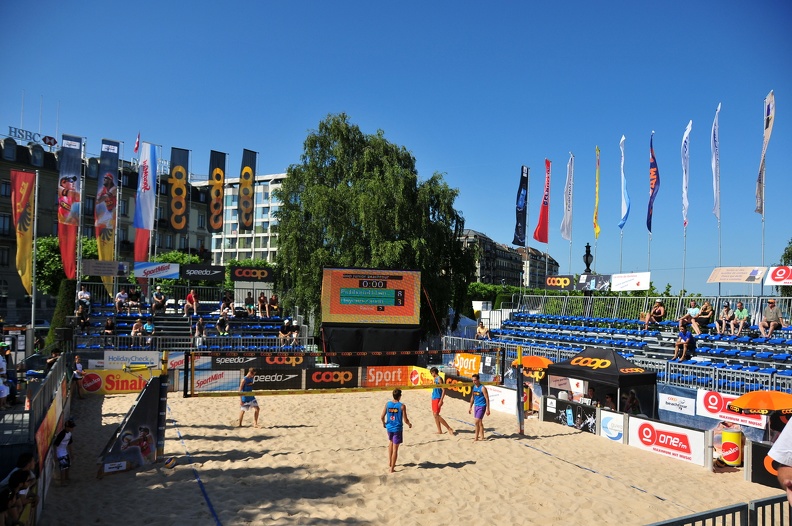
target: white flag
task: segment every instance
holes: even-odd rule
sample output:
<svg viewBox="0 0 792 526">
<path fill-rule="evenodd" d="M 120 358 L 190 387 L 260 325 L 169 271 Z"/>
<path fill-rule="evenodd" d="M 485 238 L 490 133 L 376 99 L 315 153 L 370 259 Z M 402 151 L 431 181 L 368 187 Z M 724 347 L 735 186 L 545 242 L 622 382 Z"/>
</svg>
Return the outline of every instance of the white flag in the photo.
<svg viewBox="0 0 792 526">
<path fill-rule="evenodd" d="M 766 152 L 773 126 L 775 109 L 774 96 L 772 89 L 765 100 L 764 123 L 764 133 L 762 153 L 756 189 L 756 207 L 755 212 L 764 215 L 764 186 L 765 164 L 765 158 Z"/>
<path fill-rule="evenodd" d="M 570 151 L 570 156 L 567 167 L 567 174 L 564 195 L 564 213 L 560 231 L 561 229 L 561 236 L 566 240 L 571 241 L 572 237 L 572 205 L 574 178 L 574 157 Z"/>
<path fill-rule="evenodd" d="M 628 218 L 630 210 L 630 201 L 627 190 L 627 185 L 624 170 L 624 148 L 625 136 L 623 135 L 620 141 L 621 159 L 621 208 L 622 218 L 618 225 L 622 230 Z"/>
<path fill-rule="evenodd" d="M 157 157 L 156 146 L 146 142 L 142 142 L 139 164 L 138 189 L 135 206 L 135 214 L 133 222 L 133 227 L 151 230 L 154 228 L 155 204 L 157 193 Z"/>
<path fill-rule="evenodd" d="M 713 178 L 713 183 L 714 203 L 713 212 L 718 220 L 720 220 L 720 190 L 719 186 L 720 182 L 719 169 L 719 139 L 718 118 L 721 107 L 720 102 L 717 108 L 712 127 L 711 142 L 711 153 L 712 157 L 711 161 Z"/>
<path fill-rule="evenodd" d="M 683 138 L 681 148 L 681 156 L 683 176 L 682 181 L 682 203 L 683 223 L 685 227 L 687 226 L 688 198 L 689 161 L 689 137 L 692 127 L 692 119 L 687 126 Z"/>
</svg>

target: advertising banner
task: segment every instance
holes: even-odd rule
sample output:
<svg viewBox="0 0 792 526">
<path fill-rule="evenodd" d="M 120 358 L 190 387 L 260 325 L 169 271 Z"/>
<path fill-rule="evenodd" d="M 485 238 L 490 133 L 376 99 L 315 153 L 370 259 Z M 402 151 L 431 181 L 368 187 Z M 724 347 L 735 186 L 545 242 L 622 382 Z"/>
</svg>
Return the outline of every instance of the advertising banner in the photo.
<svg viewBox="0 0 792 526">
<path fill-rule="evenodd" d="M 302 389 L 302 371 L 298 369 L 287 369 L 276 371 L 268 369 L 263 371 L 257 371 L 253 378 L 253 390 L 273 390 L 298 389 Z"/>
<path fill-rule="evenodd" d="M 359 387 L 358 368 L 354 367 L 342 367 L 330 369 L 306 369 L 306 389 L 323 389 L 342 388 Z"/>
<path fill-rule="evenodd" d="M 16 233 L 17 250 L 16 255 L 16 268 L 24 287 L 28 294 L 32 294 L 33 258 L 33 222 L 35 206 L 34 201 L 34 190 L 36 183 L 36 173 L 12 170 L 10 171 L 11 187 L 12 218 Z"/>
<path fill-rule="evenodd" d="M 232 266 L 231 265 L 230 270 L 231 281 L 245 281 L 268 282 L 274 281 L 274 274 L 272 270 L 273 269 L 252 267 Z"/>
<path fill-rule="evenodd" d="M 558 275 L 554 276 L 547 276 L 545 282 L 545 289 L 552 290 L 561 290 L 572 291 L 575 287 L 575 276 L 571 275 Z"/>
<path fill-rule="evenodd" d="M 516 200 L 516 219 L 515 230 L 512 244 L 519 246 L 525 246 L 526 236 L 526 226 L 528 198 L 528 190 L 529 168 L 525 166 L 521 166 L 521 175 Z"/>
<path fill-rule="evenodd" d="M 196 391 L 234 391 L 238 390 L 242 378 L 241 369 L 232 371 L 196 370 L 194 377 L 194 387 Z"/>
<path fill-rule="evenodd" d="M 83 259 L 82 262 L 82 271 L 84 275 L 105 277 L 110 276 L 129 276 L 129 263 L 116 261 L 106 261 Z"/>
<path fill-rule="evenodd" d="M 489 397 L 490 406 L 491 410 L 497 411 L 513 415 L 517 415 L 517 395 L 515 390 L 506 388 L 499 386 L 487 386 L 487 390 Z"/>
<path fill-rule="evenodd" d="M 641 449 L 702 466 L 705 466 L 705 432 L 642 419 L 637 417 L 630 417 L 628 445 Z"/>
<path fill-rule="evenodd" d="M 172 351 L 168 353 L 168 369 L 171 370 L 181 369 L 181 370 L 185 369 L 185 355 L 184 351 Z M 212 364 L 211 357 L 203 356 L 195 356 L 195 369 L 210 369 Z"/>
<path fill-rule="evenodd" d="M 147 370 L 143 375 L 135 373 L 129 373 L 119 370 L 108 370 L 85 370 L 83 378 L 82 386 L 85 391 L 89 393 L 100 394 L 122 394 L 139 392 L 146 386 L 148 378 Z"/>
<path fill-rule="evenodd" d="M 193 264 L 181 266 L 182 278 L 195 281 L 200 280 L 220 282 L 224 281 L 225 277 L 225 267 L 217 265 L 202 265 Z"/>
<path fill-rule="evenodd" d="M 371 366 L 365 368 L 365 376 L 363 380 L 363 387 L 385 387 L 387 386 L 398 387 L 407 385 L 407 381 L 409 373 L 409 366 Z"/>
<path fill-rule="evenodd" d="M 767 267 L 716 267 L 708 278 L 707 283 L 761 283 L 767 269 Z"/>
<path fill-rule="evenodd" d="M 658 406 L 658 410 L 664 410 L 691 416 L 695 416 L 696 412 L 696 398 L 687 397 L 676 394 L 659 392 L 658 395 L 659 402 Z"/>
<path fill-rule="evenodd" d="M 477 354 L 459 353 L 455 355 L 453 365 L 456 369 L 459 375 L 465 377 L 470 378 L 473 374 L 480 373 L 481 361 L 481 356 Z"/>
<path fill-rule="evenodd" d="M 76 275 L 76 250 L 77 232 L 80 214 L 82 154 L 83 142 L 81 137 L 62 135 L 62 146 L 59 156 L 59 163 L 60 169 L 57 196 L 57 205 L 59 226 L 58 231 L 59 244 L 66 278 L 75 279 Z"/>
<path fill-rule="evenodd" d="M 579 291 L 605 291 L 609 290 L 611 279 L 611 275 L 593 274 L 581 274 L 576 285 L 575 289 Z"/>
<path fill-rule="evenodd" d="M 646 290 L 650 289 L 650 272 L 641 272 L 637 273 L 612 274 L 611 281 L 610 290 L 614 292 Z"/>
<path fill-rule="evenodd" d="M 765 286 L 792 286 L 792 267 L 786 266 L 779 266 L 777 267 L 770 267 L 765 280 Z"/>
<path fill-rule="evenodd" d="M 697 390 L 696 413 L 697 415 L 742 425 L 763 429 L 765 429 L 767 422 L 767 417 L 763 415 L 740 414 L 732 411 L 727 408 L 727 404 L 738 398 L 738 395 L 733 395 L 725 394 L 714 391 Z"/>
<path fill-rule="evenodd" d="M 434 384 L 434 380 L 429 369 L 415 366 L 409 366 L 409 375 L 408 377 L 409 381 L 408 385 L 412 386 L 425 385 L 430 386 Z M 438 374 L 442 380 L 443 373 Z"/>
<path fill-rule="evenodd" d="M 748 481 L 768 486 L 774 489 L 778 489 L 778 463 L 767 456 L 771 447 L 771 443 L 750 441 L 747 447 L 750 449 L 752 461 L 750 467 L 750 471 L 748 474 Z"/>
<path fill-rule="evenodd" d="M 160 364 L 160 353 L 156 351 L 130 351 L 106 350 L 104 353 L 104 365 L 106 369 L 122 369 L 124 366 L 143 365 L 150 367 L 158 367 Z"/>
<path fill-rule="evenodd" d="M 152 279 L 156 278 L 161 279 L 179 279 L 179 264 L 169 263 L 143 262 L 135 262 L 134 267 L 135 277 L 138 278 Z"/>
<path fill-rule="evenodd" d="M 599 435 L 612 441 L 620 443 L 625 443 L 624 424 L 624 415 L 619 413 L 604 409 L 602 409 L 600 413 L 599 430 Z"/>
<path fill-rule="evenodd" d="M 241 171 L 240 172 L 238 194 L 238 209 L 239 231 L 253 231 L 253 216 L 255 193 L 254 187 L 255 179 L 256 161 L 257 153 L 243 148 Z"/>
<path fill-rule="evenodd" d="M 168 180 L 170 188 L 170 222 L 171 228 L 178 232 L 185 230 L 188 225 L 188 204 L 189 196 L 188 189 L 189 159 L 189 151 L 184 149 L 172 147 L 171 152 L 170 172 Z"/>
<path fill-rule="evenodd" d="M 451 387 L 446 389 L 446 396 L 449 397 L 469 401 L 472 390 L 472 384 L 468 378 L 464 378 L 456 375 L 445 374 L 444 380 L 446 384 L 460 384 L 459 387 Z"/>
<path fill-rule="evenodd" d="M 596 407 L 589 405 L 581 404 L 551 397 L 546 397 L 546 408 L 543 421 L 550 422 L 554 422 L 583 431 L 591 433 L 596 433 Z"/>
<path fill-rule="evenodd" d="M 211 233 L 221 233 L 223 229 L 224 194 L 226 155 L 227 154 L 215 151 L 210 151 L 209 182 L 210 195 L 207 205 L 208 221 L 207 230 Z"/>
</svg>

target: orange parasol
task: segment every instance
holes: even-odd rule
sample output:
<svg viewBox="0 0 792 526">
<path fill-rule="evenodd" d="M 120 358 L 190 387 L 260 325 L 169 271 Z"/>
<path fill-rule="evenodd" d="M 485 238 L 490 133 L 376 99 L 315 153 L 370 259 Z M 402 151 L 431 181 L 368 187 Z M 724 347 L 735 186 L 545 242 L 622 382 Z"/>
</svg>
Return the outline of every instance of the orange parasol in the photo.
<svg viewBox="0 0 792 526">
<path fill-rule="evenodd" d="M 528 356 L 522 356 L 522 363 L 524 370 L 542 370 L 548 368 L 546 367 L 553 362 L 549 359 L 544 357 L 533 355 Z M 518 360 L 516 359 L 512 362 L 512 366 L 518 365 Z"/>
<path fill-rule="evenodd" d="M 727 404 L 727 408 L 732 411 L 745 414 L 767 414 L 774 411 L 779 411 L 792 413 L 792 394 L 779 391 L 772 391 L 763 390 L 759 391 L 754 391 L 744 394 Z"/>
</svg>

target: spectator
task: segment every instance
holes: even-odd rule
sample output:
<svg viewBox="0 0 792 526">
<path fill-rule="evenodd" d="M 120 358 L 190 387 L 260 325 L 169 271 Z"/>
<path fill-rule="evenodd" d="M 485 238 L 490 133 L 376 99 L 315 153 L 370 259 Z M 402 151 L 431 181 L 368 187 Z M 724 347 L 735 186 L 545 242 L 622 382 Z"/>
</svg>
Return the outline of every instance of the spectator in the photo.
<svg viewBox="0 0 792 526">
<path fill-rule="evenodd" d="M 16 367 L 15 367 L 11 353 L 11 349 L 9 345 L 5 343 L 5 347 L 0 347 L 0 355 L 5 356 L 7 374 L 6 383 L 9 390 L 9 394 L 7 398 L 7 403 L 12 406 L 16 403 L 18 381 Z"/>
<path fill-rule="evenodd" d="M 195 339 L 195 345 L 199 346 L 203 345 L 203 341 L 206 336 L 206 329 L 205 324 L 203 318 L 199 318 L 194 327 L 193 335 Z"/>
<path fill-rule="evenodd" d="M 255 316 L 256 311 L 255 308 L 255 299 L 252 295 L 252 292 L 249 290 L 245 299 L 245 308 L 249 317 Z"/>
<path fill-rule="evenodd" d="M 269 318 L 269 312 L 268 303 L 266 295 L 263 290 L 258 297 L 258 316 L 261 318 Z"/>
<path fill-rule="evenodd" d="M 4 486 L 0 491 L 0 518 L 3 524 L 21 524 L 19 520 L 25 505 L 29 504 L 36 505 L 38 501 L 36 496 L 28 493 L 28 488 L 31 483 L 26 472 L 22 471 L 17 471 L 8 476 L 8 486 Z"/>
<path fill-rule="evenodd" d="M 623 412 L 630 414 L 636 415 L 641 414 L 640 402 L 637 397 L 635 390 L 631 389 L 624 399 L 623 402 Z"/>
<path fill-rule="evenodd" d="M 278 336 L 280 345 L 297 345 L 297 338 L 299 331 L 294 328 L 291 323 L 291 320 L 288 318 L 284 320 L 283 324 L 279 330 Z"/>
<path fill-rule="evenodd" d="M 234 316 L 234 310 L 233 299 L 232 294 L 227 290 L 223 295 L 220 304 L 220 314 L 222 315 L 224 314 Z"/>
<path fill-rule="evenodd" d="M 81 363 L 81 359 L 79 355 L 75 355 L 74 360 L 72 380 L 72 384 L 76 386 L 76 390 L 79 398 L 83 400 L 82 389 L 82 381 L 84 374 L 83 366 Z"/>
<path fill-rule="evenodd" d="M 226 315 L 227 316 L 225 312 L 222 312 L 216 324 L 216 328 L 218 332 L 219 336 L 228 336 L 230 328 Z"/>
<path fill-rule="evenodd" d="M 61 353 L 60 349 L 55 348 L 57 349 L 53 349 L 51 356 L 46 360 L 45 374 L 49 372 L 49 371 L 55 364 L 60 357 Z"/>
<path fill-rule="evenodd" d="M 651 311 L 647 314 L 644 326 L 644 330 L 648 330 L 650 323 L 659 323 L 663 321 L 665 316 L 666 312 L 663 302 L 659 299 L 657 299 Z"/>
<path fill-rule="evenodd" d="M 672 360 L 683 361 L 687 359 L 690 352 L 693 348 L 694 338 L 686 326 L 684 329 L 680 331 L 678 338 L 675 344 L 675 351 Z"/>
<path fill-rule="evenodd" d="M 116 314 L 121 314 L 122 310 L 126 310 L 127 308 L 128 295 L 126 290 L 123 286 L 116 295 L 114 301 L 116 310 Z"/>
<path fill-rule="evenodd" d="M 734 313 L 734 317 L 731 322 L 732 335 L 739 335 L 745 325 L 750 323 L 750 316 L 748 310 L 744 307 L 743 303 L 738 301 Z M 738 328 L 735 331 L 735 326 Z"/>
<path fill-rule="evenodd" d="M 702 331 L 700 325 L 706 327 L 711 323 L 714 310 L 710 302 L 707 299 L 703 304 L 697 316 L 693 317 L 691 323 L 696 334 L 696 335 L 700 335 Z"/>
<path fill-rule="evenodd" d="M 762 337 L 771 338 L 775 330 L 785 326 L 784 321 L 781 315 L 780 309 L 776 308 L 776 303 L 775 299 L 771 298 L 767 300 L 767 306 L 763 312 L 763 319 L 759 326 L 759 330 L 762 336 Z"/>
<path fill-rule="evenodd" d="M 615 395 L 612 393 L 607 393 L 605 399 L 605 403 L 604 401 L 603 407 L 613 411 L 617 410 L 615 402 Z"/>
<path fill-rule="evenodd" d="M 156 315 L 158 311 L 164 314 L 167 299 L 165 295 L 162 291 L 161 286 L 157 285 L 154 293 L 152 296 L 152 302 L 151 309 L 152 315 Z"/>
<path fill-rule="evenodd" d="M 85 306 L 85 311 L 90 314 L 91 302 L 91 294 L 87 290 L 85 284 L 81 284 L 81 289 L 78 293 L 77 298 L 77 308 L 81 305 Z"/>
<path fill-rule="evenodd" d="M 691 323 L 695 317 L 699 315 L 701 309 L 697 305 L 696 301 L 691 299 L 690 302 L 690 306 L 687 310 L 686 314 L 682 316 L 679 320 L 679 329 L 681 333 L 685 325 Z"/>
<path fill-rule="evenodd" d="M 267 312 L 268 317 L 273 316 L 278 316 L 280 313 L 278 296 L 273 292 L 269 299 L 268 304 L 268 314 Z"/>
<path fill-rule="evenodd" d="M 491 333 L 489 329 L 484 325 L 483 321 L 479 321 L 479 323 L 476 330 L 475 339 L 480 340 L 491 340 Z"/>
<path fill-rule="evenodd" d="M 153 340 L 152 336 L 154 335 L 155 331 L 155 327 L 152 319 L 148 318 L 145 323 L 143 327 L 146 338 L 146 346 L 151 347 Z"/>
<path fill-rule="evenodd" d="M 108 342 L 108 338 L 115 336 L 116 331 L 116 327 L 115 322 L 113 317 L 107 317 L 102 331 L 104 338 L 105 346 Z"/>
<path fill-rule="evenodd" d="M 730 304 L 727 302 L 723 302 L 722 310 L 718 319 L 716 322 L 716 327 L 718 334 L 726 334 L 728 326 L 731 326 L 735 316 L 734 311 L 730 308 Z"/>
<path fill-rule="evenodd" d="M 60 473 L 60 480 L 61 486 L 69 484 L 69 472 L 71 460 L 73 456 L 72 448 L 73 440 L 72 434 L 75 426 L 74 420 L 68 420 L 65 424 L 63 429 L 59 432 L 55 439 L 54 444 L 56 448 L 56 455 L 58 462 Z"/>
<path fill-rule="evenodd" d="M 85 333 L 89 325 L 90 319 L 88 315 L 88 311 L 84 304 L 79 304 L 76 315 L 77 319 L 77 323 L 81 331 L 81 332 Z"/>
<path fill-rule="evenodd" d="M 782 489 L 786 492 L 788 503 L 792 506 L 792 425 L 787 424 L 779 436 L 776 440 L 767 455 L 779 464 L 777 471 L 777 477 Z"/>
<path fill-rule="evenodd" d="M 7 399 L 10 393 L 10 388 L 6 385 L 7 379 L 7 364 L 4 353 L 0 357 L 0 410 L 5 410 L 9 408 L 7 401 Z"/>
<path fill-rule="evenodd" d="M 35 481 L 36 479 L 34 472 L 33 472 L 35 465 L 34 455 L 30 452 L 23 452 L 18 456 L 15 468 L 0 482 L 0 486 L 5 486 L 9 484 L 9 480 L 12 474 L 18 471 L 27 472 L 27 480 Z"/>
<path fill-rule="evenodd" d="M 186 298 L 186 302 L 184 306 L 184 317 L 188 317 L 190 309 L 194 315 L 198 315 L 199 299 L 193 288 L 188 294 Z"/>
<path fill-rule="evenodd" d="M 40 352 L 44 350 L 45 344 L 44 340 L 41 336 L 40 334 L 36 334 L 36 336 L 34 340 L 33 349 L 34 347 L 34 352 Z"/>
<path fill-rule="evenodd" d="M 142 314 L 141 307 L 141 295 L 140 290 L 135 287 L 136 286 L 131 286 L 129 291 L 127 305 L 127 315 L 131 314 L 131 309 L 137 309 L 138 314 Z"/>
<path fill-rule="evenodd" d="M 145 330 L 143 322 L 141 318 L 138 318 L 132 327 L 130 335 L 132 339 L 132 345 L 141 345 L 142 343 Z"/>
</svg>

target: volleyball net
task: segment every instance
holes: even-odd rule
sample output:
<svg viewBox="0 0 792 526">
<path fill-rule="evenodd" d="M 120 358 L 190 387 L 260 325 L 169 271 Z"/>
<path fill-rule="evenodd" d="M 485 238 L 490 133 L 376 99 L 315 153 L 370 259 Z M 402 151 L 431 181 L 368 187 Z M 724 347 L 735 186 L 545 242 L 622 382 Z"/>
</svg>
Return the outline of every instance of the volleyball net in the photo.
<svg viewBox="0 0 792 526">
<path fill-rule="evenodd" d="M 489 385 L 499 384 L 503 374 L 504 355 L 502 351 L 489 349 L 480 351 L 429 350 L 403 351 L 322 353 L 318 352 L 296 353 L 252 351 L 193 351 L 186 358 L 183 391 L 185 397 L 208 397 L 239 396 L 242 379 L 252 367 L 254 371 L 251 395 L 257 396 L 354 392 L 402 390 L 441 387 L 448 389 L 451 396 L 466 398 L 471 392 L 471 375 L 478 372 L 482 384 Z M 442 383 L 435 386 L 430 367 L 438 367 Z"/>
</svg>

